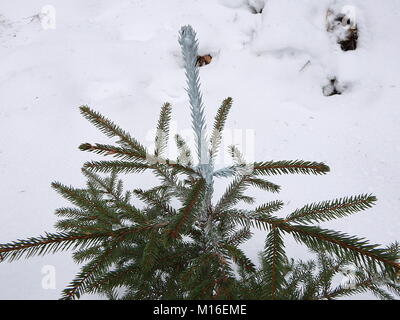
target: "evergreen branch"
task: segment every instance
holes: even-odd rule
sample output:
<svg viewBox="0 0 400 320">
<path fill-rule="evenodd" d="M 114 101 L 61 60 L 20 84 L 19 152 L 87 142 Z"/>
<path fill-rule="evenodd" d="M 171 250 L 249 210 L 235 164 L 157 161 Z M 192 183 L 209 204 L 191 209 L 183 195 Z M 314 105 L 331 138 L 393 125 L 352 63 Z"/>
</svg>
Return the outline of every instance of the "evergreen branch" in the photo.
<svg viewBox="0 0 400 320">
<path fill-rule="evenodd" d="M 168 160 L 166 160 L 166 162 L 159 165 L 161 166 L 165 166 L 173 169 L 177 172 L 182 173 L 188 175 L 192 177 L 200 177 L 199 172 L 195 170 L 189 166 L 184 165 Z"/>
<path fill-rule="evenodd" d="M 385 274 L 376 273 L 368 269 L 364 270 L 363 268 L 356 266 L 356 270 L 353 270 L 351 278 L 348 283 L 342 284 L 331 290 L 327 290 L 317 297 L 318 300 L 325 299 L 331 300 L 364 292 L 369 291 L 375 295 L 380 299 L 387 300 L 395 300 L 395 297 L 390 293 L 392 293 L 396 296 L 400 296 L 400 286 L 396 285 L 395 280 L 389 277 Z"/>
<path fill-rule="evenodd" d="M 277 225 L 283 223 L 283 220 L 269 215 L 270 214 L 261 214 L 257 212 L 253 211 L 240 210 L 234 209 L 223 211 L 223 215 L 224 219 L 228 219 L 232 221 L 245 227 L 250 227 L 260 229 L 258 230 L 270 231 L 272 227 Z"/>
<path fill-rule="evenodd" d="M 222 134 L 228 114 L 231 108 L 232 104 L 232 98 L 228 97 L 222 103 L 222 104 L 218 110 L 217 113 L 216 118 L 215 116 L 214 126 L 210 140 L 211 149 L 210 152 L 210 157 L 211 161 L 216 155 L 221 142 Z"/>
<path fill-rule="evenodd" d="M 392 295 L 381 288 L 379 288 L 379 287 L 374 285 L 369 288 L 372 293 L 377 297 L 382 300 L 396 300 L 396 298 Z"/>
<path fill-rule="evenodd" d="M 226 243 L 233 246 L 237 247 L 238 246 L 242 243 L 250 239 L 252 235 L 252 234 L 249 227 L 244 227 L 237 231 L 227 238 Z"/>
<path fill-rule="evenodd" d="M 176 143 L 179 153 L 177 162 L 184 165 L 191 166 L 192 166 L 193 162 L 192 156 L 191 155 L 191 151 L 186 142 L 179 134 L 175 134 L 175 139 Z"/>
<path fill-rule="evenodd" d="M 135 152 L 128 149 L 115 147 L 114 146 L 97 144 L 93 145 L 86 143 L 78 147 L 82 150 L 104 155 L 113 155 L 114 157 L 131 160 L 152 162 L 148 166 L 148 168 L 156 169 L 158 165 L 166 166 L 174 169 L 185 174 L 198 176 L 198 172 L 190 167 L 182 165 L 168 159 L 156 158 L 151 156 L 147 154 L 139 154 Z M 119 169 L 118 164 L 120 162 L 110 163 L 110 170 L 112 170 L 115 165 L 115 169 Z M 93 164 L 97 164 L 101 167 L 102 162 L 92 162 Z M 91 168 L 89 164 L 86 168 L 87 169 Z M 106 162 L 104 162 L 103 166 L 107 166 Z M 143 168 L 147 168 L 147 166 L 143 164 Z M 122 165 L 126 162 L 121 162 Z M 133 164 L 132 167 L 136 167 Z M 106 170 L 104 167 L 102 170 Z"/>
<path fill-rule="evenodd" d="M 130 221 L 138 225 L 143 225 L 149 222 L 148 221 L 148 220 L 141 210 L 138 209 L 132 205 L 128 202 L 118 200 L 114 200 L 114 205 L 117 211 L 118 211 L 118 215 L 121 219 L 125 219 Z"/>
<path fill-rule="evenodd" d="M 263 179 L 253 178 L 248 178 L 247 180 L 249 183 L 251 185 L 261 189 L 267 191 L 274 193 L 278 193 L 280 190 L 280 186 L 270 182 Z"/>
<path fill-rule="evenodd" d="M 99 113 L 90 109 L 88 106 L 81 106 L 80 111 L 83 116 L 92 123 L 102 132 L 110 138 L 114 137 L 118 137 L 120 140 L 117 142 L 127 148 L 134 150 L 140 154 L 147 154 L 146 150 L 137 140 L 130 136 L 131 135 L 120 128 L 111 121 L 106 118 Z"/>
<path fill-rule="evenodd" d="M 136 150 L 132 150 L 124 147 L 118 147 L 110 145 L 98 144 L 93 145 L 89 143 L 84 143 L 79 146 L 79 150 L 91 152 L 102 155 L 107 156 L 111 155 L 117 158 L 141 161 L 147 160 L 148 158 L 146 153 L 138 152 Z"/>
<path fill-rule="evenodd" d="M 343 297 L 358 294 L 369 291 L 376 295 L 379 299 L 393 299 L 393 296 L 386 291 L 391 291 L 390 287 L 395 284 L 391 278 L 388 278 L 387 274 L 380 274 L 368 268 L 364 268 L 348 258 L 340 258 L 329 255 L 322 251 L 317 251 L 313 250 L 317 255 L 317 260 L 311 260 L 306 262 L 300 261 L 296 263 L 292 262 L 288 262 L 288 272 L 285 277 L 285 285 L 283 289 L 281 297 L 284 299 L 309 300 L 333 300 Z M 348 278 L 348 282 L 343 282 L 334 288 L 334 278 L 340 274 L 344 275 Z M 392 292 L 396 294 L 396 290 Z"/>
<path fill-rule="evenodd" d="M 371 289 L 372 283 L 371 278 L 366 280 L 354 283 L 349 287 L 340 286 L 328 292 L 326 292 L 315 298 L 317 300 L 327 299 L 328 300 L 334 300 L 335 298 L 339 298 L 345 296 L 349 296 L 355 294 L 361 293 Z"/>
<path fill-rule="evenodd" d="M 277 211 L 281 210 L 284 204 L 282 201 L 276 200 L 277 201 L 272 201 L 257 207 L 255 210 L 255 214 L 260 214 L 260 213 L 269 215 Z"/>
<path fill-rule="evenodd" d="M 151 233 L 147 242 L 144 248 L 142 258 L 141 265 L 142 269 L 144 272 L 148 272 L 152 270 L 157 261 L 158 250 L 157 241 L 158 240 L 156 236 L 159 233 Z"/>
<path fill-rule="evenodd" d="M 86 233 L 101 232 L 105 232 L 109 230 L 109 225 L 104 226 L 102 222 L 106 222 L 100 219 L 97 216 L 93 219 L 92 217 L 87 218 L 69 219 L 58 220 L 55 225 L 55 228 L 63 232 Z"/>
<path fill-rule="evenodd" d="M 188 194 L 189 190 L 185 185 L 183 182 L 179 181 L 175 173 L 160 166 L 159 165 L 155 172 L 156 176 L 160 178 L 162 180 L 162 184 L 164 185 L 174 193 L 177 197 L 179 199 L 183 202 L 184 202 Z"/>
<path fill-rule="evenodd" d="M 214 171 L 213 176 L 215 177 L 219 177 L 226 178 L 234 176 L 237 172 L 236 169 L 237 168 L 233 166 L 231 167 L 227 167 Z"/>
<path fill-rule="evenodd" d="M 175 216 L 176 214 L 176 210 L 172 207 L 157 194 L 157 192 L 151 191 L 144 191 L 140 189 L 136 189 L 135 188 L 134 193 L 136 196 L 147 204 L 153 207 L 160 209 L 165 213 L 170 216 Z"/>
<path fill-rule="evenodd" d="M 114 211 L 111 210 L 104 201 L 93 198 L 90 198 L 87 192 L 77 189 L 63 185 L 57 182 L 53 182 L 52 187 L 60 194 L 67 199 L 72 203 L 79 207 L 82 207 L 86 209 L 90 212 L 94 212 L 98 218 L 99 214 L 107 218 L 111 221 L 119 222 L 119 221 Z"/>
<path fill-rule="evenodd" d="M 233 159 L 235 166 L 234 164 L 235 169 L 245 169 L 246 163 L 246 162 L 243 155 L 236 145 L 232 145 L 228 147 L 230 154 Z"/>
<path fill-rule="evenodd" d="M 225 192 L 220 199 L 215 207 L 215 212 L 219 213 L 225 210 L 229 209 L 236 204 L 242 199 L 243 199 L 243 195 L 242 195 L 248 185 L 247 176 L 240 176 L 236 178 L 232 181 L 232 182 L 228 187 Z"/>
<path fill-rule="evenodd" d="M 243 201 L 245 203 L 250 204 L 254 204 L 255 200 L 255 198 L 254 197 L 242 195 L 237 197 L 238 201 Z"/>
<path fill-rule="evenodd" d="M 247 258 L 243 251 L 238 248 L 236 247 L 238 246 L 228 244 L 224 244 L 223 249 L 227 250 L 228 254 L 237 265 L 238 265 L 249 272 L 255 272 L 255 266 L 248 257 Z"/>
<path fill-rule="evenodd" d="M 326 251 L 335 254 L 340 257 L 344 257 L 375 270 L 379 267 L 384 271 L 390 274 L 397 273 L 400 269 L 400 264 L 396 262 L 397 256 L 395 256 L 386 250 L 378 247 L 379 246 L 370 244 L 365 239 L 359 238 L 334 231 L 312 226 L 290 225 L 286 223 L 282 223 L 277 225 L 278 228 L 292 234 L 295 239 L 301 243 L 303 243 L 311 249 L 318 251 Z"/>
<path fill-rule="evenodd" d="M 92 282 L 88 286 L 86 290 L 91 293 L 95 294 L 96 293 L 101 293 L 105 289 L 109 289 L 113 287 L 120 287 L 132 281 L 132 279 L 138 278 L 141 271 L 140 265 L 135 262 L 108 272 L 102 276 L 98 277 Z"/>
<path fill-rule="evenodd" d="M 400 264 L 396 261 L 398 256 L 384 249 L 376 248 L 379 246 L 370 244 L 364 239 L 358 238 L 334 231 L 323 229 L 316 227 L 297 225 L 290 225 L 283 220 L 267 216 L 257 217 L 236 213 L 236 217 L 242 224 L 247 225 L 255 226 L 261 229 L 267 230 L 274 227 L 278 228 L 293 235 L 296 240 L 303 243 L 311 249 L 319 252 L 325 250 L 329 252 L 367 266 L 374 270 L 379 267 L 384 271 L 393 274 L 400 271 Z"/>
<path fill-rule="evenodd" d="M 130 234 L 137 233 L 154 229 L 160 229 L 165 227 L 169 224 L 166 222 L 162 222 L 152 225 L 153 224 L 148 224 L 137 227 L 122 228 L 115 231 L 105 232 L 100 232 L 87 234 L 75 233 L 62 233 L 54 234 L 48 233 L 44 236 L 29 238 L 25 240 L 19 240 L 5 244 L 0 244 L 0 256 L 2 257 L 2 261 L 6 260 L 13 261 L 19 259 L 23 256 L 30 257 L 34 255 L 43 255 L 47 253 L 55 253 L 61 251 L 67 250 L 70 248 L 75 249 L 79 247 L 82 248 L 92 245 L 96 245 L 105 240 L 115 238 L 121 239 Z"/>
<path fill-rule="evenodd" d="M 285 254 L 284 247 L 283 237 L 278 229 L 274 227 L 267 236 L 263 253 L 264 262 L 266 270 L 266 286 L 267 290 L 264 294 L 264 298 L 275 300 L 279 294 L 280 291 L 285 281 L 284 276 L 284 268 L 285 268 L 287 259 Z"/>
<path fill-rule="evenodd" d="M 82 172 L 88 179 L 91 183 L 94 182 L 98 185 L 99 189 L 103 189 L 112 199 L 112 203 L 113 210 L 117 211 L 117 216 L 121 219 L 126 219 L 138 224 L 143 224 L 147 222 L 147 221 L 142 212 L 129 203 L 130 193 L 125 193 L 125 196 L 122 195 L 122 189 L 123 185 L 121 180 L 117 181 L 117 170 L 113 170 L 110 177 L 104 179 L 100 176 L 84 168 L 83 167 Z M 68 208 L 66 211 L 66 216 L 73 218 L 78 217 L 76 218 L 82 217 L 86 219 L 94 220 L 99 218 L 97 215 L 91 216 L 87 213 L 79 216 L 68 214 L 68 212 L 74 212 L 74 209 Z M 138 164 L 139 166 L 142 164 Z"/>
<path fill-rule="evenodd" d="M 118 183 L 117 180 L 117 173 L 116 171 L 112 171 L 109 177 L 105 178 L 101 177 L 101 176 L 89 171 L 84 168 L 81 169 L 81 170 L 84 176 L 88 179 L 88 183 L 92 183 L 90 184 L 97 186 L 95 187 L 99 189 L 99 191 L 103 191 L 110 195 L 112 195 L 115 199 L 114 189 Z"/>
<path fill-rule="evenodd" d="M 47 253 L 55 253 L 61 251 L 68 250 L 72 245 L 73 249 L 80 247 L 85 247 L 90 245 L 94 245 L 104 240 L 113 235 L 112 233 L 94 233 L 90 234 L 66 233 L 55 233 L 57 234 L 46 233 L 46 236 L 32 237 L 25 240 L 19 240 L 5 244 L 0 244 L 0 255 L 3 261 L 7 260 L 12 261 L 17 260 L 24 256 L 27 258 L 36 255 L 43 255 Z"/>
<path fill-rule="evenodd" d="M 76 263 L 80 264 L 95 258 L 100 254 L 101 254 L 104 248 L 105 247 L 100 244 L 99 245 L 93 246 L 87 248 L 83 248 L 75 251 L 72 254 L 73 259 Z"/>
<path fill-rule="evenodd" d="M 199 210 L 203 208 L 202 198 L 203 198 L 205 190 L 205 183 L 204 179 L 199 179 L 193 188 L 188 196 L 186 201 L 183 205 L 183 207 L 179 210 L 178 214 L 174 217 L 169 226 L 168 231 L 169 236 L 176 239 L 181 232 L 182 228 L 190 219 L 190 217 L 193 217 Z"/>
<path fill-rule="evenodd" d="M 267 175 L 290 174 L 325 174 L 330 171 L 329 167 L 322 163 L 314 162 L 299 160 L 295 160 L 291 161 L 280 161 L 258 162 L 253 164 L 254 174 L 259 175 Z"/>
<path fill-rule="evenodd" d="M 55 215 L 59 216 L 60 217 L 65 217 L 77 219 L 81 218 L 90 219 L 95 219 L 95 216 L 89 216 L 86 210 L 79 209 L 75 208 L 68 208 L 62 207 L 64 208 L 59 208 L 55 210 Z"/>
<path fill-rule="evenodd" d="M 117 160 L 115 161 L 94 161 L 86 162 L 83 166 L 83 168 L 92 172 L 101 173 L 115 172 L 116 173 L 139 173 L 145 171 L 145 170 L 155 168 L 146 164 L 127 161 L 121 161 Z"/>
<path fill-rule="evenodd" d="M 255 211 L 241 210 L 228 210 L 223 212 L 225 217 L 229 218 L 233 220 L 246 227 L 251 227 L 261 229 L 259 230 L 269 231 L 273 228 L 279 226 L 277 225 L 285 224 L 285 220 L 269 215 L 273 212 L 277 210 L 281 207 L 281 201 L 274 201 L 258 207 Z"/>
<path fill-rule="evenodd" d="M 330 201 L 325 201 L 313 204 L 307 205 L 295 211 L 286 218 L 286 222 L 304 223 L 317 222 L 321 222 L 343 217 L 372 207 L 376 201 L 376 197 L 371 195 L 358 195 L 360 196 L 347 197 Z"/>
<path fill-rule="evenodd" d="M 397 276 L 397 274 L 395 280 L 391 282 L 387 281 L 384 283 L 388 289 L 396 295 L 400 297 L 400 282 Z"/>
<path fill-rule="evenodd" d="M 157 127 L 157 131 L 155 141 L 155 148 L 154 155 L 157 157 L 161 157 L 163 154 L 167 145 L 169 136 L 169 125 L 171 118 L 171 105 L 168 103 L 166 103 L 162 106 L 159 118 Z"/>
<path fill-rule="evenodd" d="M 92 260 L 86 265 L 81 269 L 81 271 L 69 285 L 66 289 L 63 290 L 62 300 L 72 300 L 81 296 L 86 290 L 90 285 L 93 282 L 100 276 L 111 266 L 112 262 L 109 258 L 113 251 L 114 247 L 115 246 L 111 246 L 102 253 L 97 257 Z"/>
</svg>

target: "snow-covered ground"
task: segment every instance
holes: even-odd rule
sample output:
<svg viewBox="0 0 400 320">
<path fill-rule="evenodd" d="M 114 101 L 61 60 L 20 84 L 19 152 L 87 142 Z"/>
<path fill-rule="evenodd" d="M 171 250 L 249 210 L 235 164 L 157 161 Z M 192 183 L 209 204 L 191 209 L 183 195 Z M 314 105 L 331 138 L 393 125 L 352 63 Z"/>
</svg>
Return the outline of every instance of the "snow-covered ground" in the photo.
<svg viewBox="0 0 400 320">
<path fill-rule="evenodd" d="M 85 182 L 79 171 L 82 164 L 95 156 L 78 151 L 77 146 L 83 142 L 110 142 L 79 115 L 78 106 L 86 104 L 106 115 L 148 145 L 162 103 L 169 100 L 173 105 L 175 126 L 181 131 L 190 128 L 189 110 L 179 46 L 177 40 L 180 27 L 189 23 L 197 31 L 200 44 L 200 53 L 213 55 L 212 63 L 201 68 L 201 81 L 209 126 L 220 102 L 227 96 L 233 96 L 234 106 L 228 121 L 228 133 L 247 129 L 255 136 L 254 158 L 258 160 L 298 159 L 323 161 L 332 168 L 327 176 L 289 176 L 275 177 L 271 180 L 283 186 L 279 196 L 256 192 L 259 202 L 280 198 L 288 204 L 284 213 L 311 202 L 364 193 L 374 193 L 379 201 L 374 208 L 348 218 L 323 224 L 327 227 L 366 237 L 377 243 L 387 244 L 399 239 L 400 177 L 398 173 L 400 157 L 400 58 L 400 2 L 396 0 L 287 0 L 249 1 L 264 8 L 258 15 L 246 0 L 53 0 L 47 3 L 40 0 L 0 0 L 0 243 L 54 231 L 55 209 L 66 204 L 49 186 L 55 180 L 76 186 Z M 68 252 L 0 265 L 0 299 L 55 299 L 80 268 L 73 263 Z M 340 9 L 351 5 L 359 30 L 358 50 L 343 52 L 332 35 L 326 31 L 326 14 L 329 7 Z M 253 260 L 263 245 L 265 234 L 256 231 L 255 237 L 244 247 Z M 346 87 L 342 95 L 324 96 L 321 89 L 335 76 L 341 85 Z M 55 290 L 42 288 L 42 280 L 48 269 L 54 265 L 57 281 Z M 301 257 L 306 251 L 289 240 L 287 249 L 290 256 Z M 37 16 L 46 4 L 49 13 L 56 11 L 56 25 L 46 24 L 46 15 Z M 130 180 L 132 185 L 143 187 L 152 183 L 148 178 L 136 176 Z"/>
</svg>

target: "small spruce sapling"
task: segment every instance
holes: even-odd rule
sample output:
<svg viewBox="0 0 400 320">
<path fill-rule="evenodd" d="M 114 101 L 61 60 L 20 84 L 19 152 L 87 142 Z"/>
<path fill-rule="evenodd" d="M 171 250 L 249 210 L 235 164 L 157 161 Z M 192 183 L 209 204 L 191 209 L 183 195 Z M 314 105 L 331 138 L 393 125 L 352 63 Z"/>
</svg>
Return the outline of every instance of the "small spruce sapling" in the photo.
<svg viewBox="0 0 400 320">
<path fill-rule="evenodd" d="M 353 214 L 371 207 L 377 201 L 374 196 L 366 194 L 306 205 L 281 218 L 275 214 L 285 206 L 282 201 L 271 201 L 246 210 L 237 206 L 242 202 L 253 203 L 256 199 L 244 193 L 250 186 L 276 194 L 281 188 L 264 177 L 285 174 L 305 174 L 324 175 L 330 170 L 324 163 L 300 160 L 245 163 L 237 147 L 229 147 L 235 164 L 216 170 L 214 164 L 221 142 L 222 133 L 233 99 L 226 98 L 218 109 L 210 139 L 206 135 L 205 113 L 202 99 L 197 62 L 198 46 L 195 31 L 188 25 L 180 30 L 179 40 L 184 58 L 192 122 L 196 145 L 194 155 L 185 140 L 177 134 L 175 140 L 179 153 L 176 160 L 165 158 L 172 109 L 168 102 L 162 106 L 157 128 L 154 151 L 150 151 L 128 133 L 102 115 L 86 106 L 80 108 L 82 115 L 108 137 L 118 139 L 114 144 L 83 143 L 80 150 L 114 158 L 110 160 L 98 160 L 85 163 L 82 170 L 87 179 L 86 188 L 76 188 L 55 182 L 52 187 L 74 206 L 56 209 L 56 215 L 60 218 L 56 224 L 57 232 L 0 245 L 0 254 L 4 262 L 71 249 L 75 261 L 83 265 L 80 271 L 61 295 L 63 299 L 77 299 L 83 294 L 100 294 L 110 299 L 335 299 L 369 290 L 381 298 L 394 298 L 400 291 L 396 276 L 400 269 L 398 261 L 400 249 L 398 243 L 386 248 L 371 244 L 367 240 L 313 225 Z M 125 191 L 118 174 L 138 174 L 149 170 L 159 178 L 160 184 L 147 190 L 139 189 Z M 239 246 L 251 238 L 253 227 L 267 231 L 264 249 L 260 256 L 260 265 L 256 266 Z M 318 254 L 315 261 L 293 261 L 285 255 L 285 236 L 290 236 Z M 349 265 L 355 266 L 353 282 L 334 287 L 331 279 Z M 214 179 L 231 179 L 222 197 L 213 202 Z M 133 204 L 139 200 L 145 204 L 141 210 Z M 179 199 L 179 205 L 173 205 L 173 199 Z"/>
</svg>

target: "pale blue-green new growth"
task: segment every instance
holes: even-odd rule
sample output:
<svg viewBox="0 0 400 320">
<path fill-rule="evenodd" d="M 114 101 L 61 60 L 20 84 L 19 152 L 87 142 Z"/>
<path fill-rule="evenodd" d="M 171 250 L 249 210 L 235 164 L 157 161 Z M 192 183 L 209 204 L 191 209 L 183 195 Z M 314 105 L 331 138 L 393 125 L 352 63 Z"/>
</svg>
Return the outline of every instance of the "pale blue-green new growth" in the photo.
<svg viewBox="0 0 400 320">
<path fill-rule="evenodd" d="M 189 25 L 181 28 L 179 35 L 179 43 L 181 46 L 184 62 L 185 72 L 187 80 L 187 91 L 191 108 L 192 124 L 195 136 L 195 140 L 199 163 L 199 169 L 208 184 L 212 185 L 212 177 L 213 167 L 208 152 L 208 144 L 206 140 L 206 125 L 204 112 L 204 108 L 202 100 L 202 95 L 200 91 L 200 87 L 199 72 L 197 64 L 198 50 L 198 42 L 196 38 L 196 33 L 192 27 Z"/>
<path fill-rule="evenodd" d="M 213 170 L 212 156 L 210 158 L 208 144 L 206 138 L 206 126 L 202 96 L 200 89 L 199 71 L 197 66 L 198 48 L 198 42 L 196 38 L 196 33 L 190 25 L 182 27 L 179 34 L 179 42 L 184 60 L 184 64 L 187 81 L 187 91 L 189 98 L 193 128 L 195 137 L 195 141 L 198 157 L 198 169 L 202 176 L 205 180 L 207 185 L 207 193 L 204 200 L 204 208 L 199 217 L 200 221 L 205 224 L 205 231 L 209 238 L 214 238 L 210 235 L 212 232 L 212 227 L 211 218 L 208 214 L 207 208 L 211 207 L 211 200 L 213 192 Z"/>
</svg>

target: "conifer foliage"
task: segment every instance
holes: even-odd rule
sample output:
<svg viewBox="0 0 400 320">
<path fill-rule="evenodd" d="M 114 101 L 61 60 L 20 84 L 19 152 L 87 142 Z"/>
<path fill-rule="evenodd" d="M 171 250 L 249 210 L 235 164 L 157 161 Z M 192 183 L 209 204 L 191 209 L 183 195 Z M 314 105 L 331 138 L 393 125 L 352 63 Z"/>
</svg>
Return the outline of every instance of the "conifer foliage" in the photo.
<svg viewBox="0 0 400 320">
<path fill-rule="evenodd" d="M 232 98 L 225 99 L 218 110 L 210 137 L 206 136 L 205 112 L 200 91 L 199 71 L 196 64 L 198 43 L 194 31 L 189 25 L 181 28 L 179 40 L 185 64 L 187 84 L 196 149 L 194 155 L 185 140 L 178 135 L 174 137 L 179 153 L 176 159 L 169 159 L 165 156 L 169 139 L 169 124 L 173 108 L 166 102 L 162 107 L 158 122 L 154 151 L 149 150 L 127 132 L 102 115 L 86 106 L 80 108 L 81 114 L 108 137 L 118 140 L 113 144 L 84 143 L 78 148 L 107 158 L 85 163 L 82 170 L 87 179 L 85 188 L 76 188 L 56 182 L 51 186 L 73 206 L 56 210 L 58 232 L 0 245 L 1 261 L 8 261 L 72 249 L 75 262 L 84 265 L 62 294 L 62 299 L 77 299 L 83 294 L 100 294 L 111 299 L 335 299 L 369 290 L 380 298 L 391 299 L 400 294 L 400 286 L 396 278 L 400 269 L 398 262 L 400 246 L 379 247 L 362 238 L 323 228 L 315 224 L 347 216 L 369 208 L 377 202 L 374 196 L 366 194 L 305 205 L 284 217 L 276 214 L 285 207 L 282 201 L 272 201 L 255 206 L 252 210 L 241 208 L 240 203 L 252 204 L 257 200 L 245 193 L 249 187 L 258 188 L 266 192 L 277 193 L 281 187 L 268 180 L 270 176 L 286 174 L 304 174 L 323 175 L 329 172 L 329 167 L 323 163 L 299 160 L 246 163 L 238 149 L 233 146 L 229 149 L 235 164 L 217 171 L 213 166 L 221 143 L 222 132 L 232 105 Z M 126 192 L 119 174 L 136 174 L 152 171 L 159 180 L 159 185 L 147 190 L 138 189 Z M 239 246 L 251 238 L 254 227 L 266 231 L 265 247 L 260 256 L 259 266 L 249 259 Z M 316 253 L 316 259 L 307 262 L 290 260 L 285 254 L 285 238 L 290 236 Z M 229 180 L 226 190 L 217 201 L 212 201 L 214 178 Z M 332 279 L 349 266 L 353 267 L 353 281 L 337 286 Z M 139 201 L 145 205 L 140 208 L 136 205 Z"/>
</svg>

